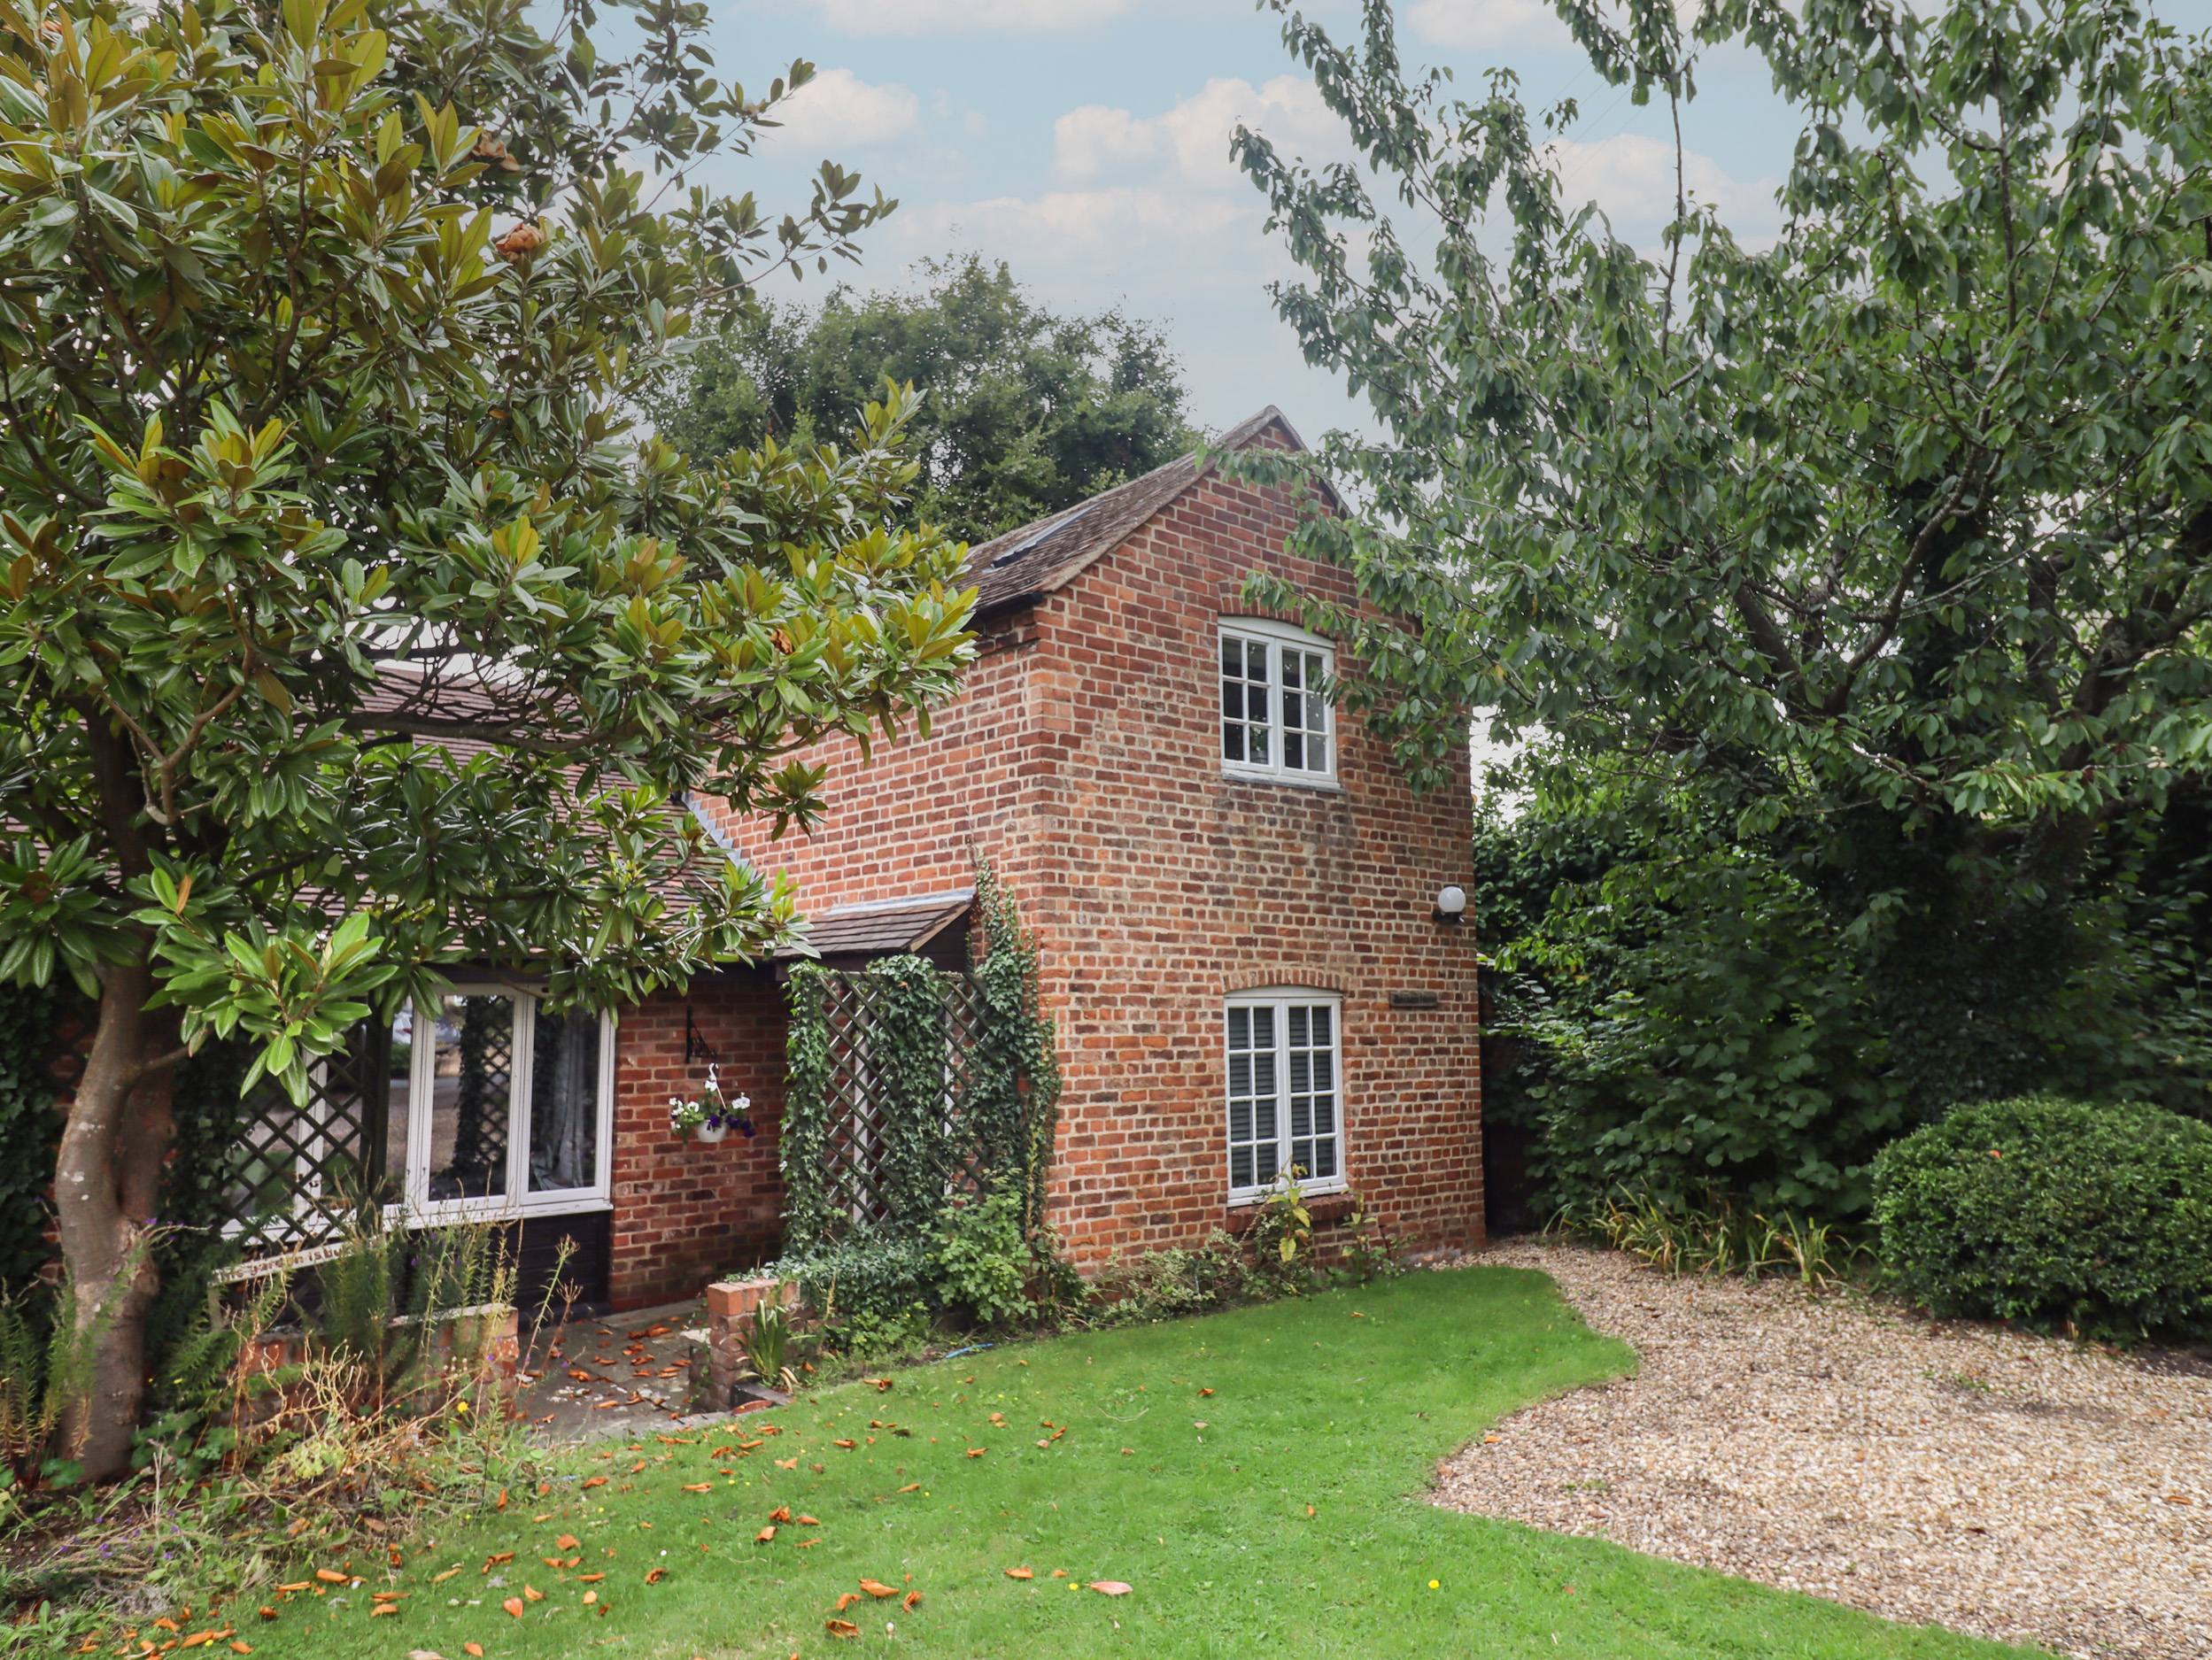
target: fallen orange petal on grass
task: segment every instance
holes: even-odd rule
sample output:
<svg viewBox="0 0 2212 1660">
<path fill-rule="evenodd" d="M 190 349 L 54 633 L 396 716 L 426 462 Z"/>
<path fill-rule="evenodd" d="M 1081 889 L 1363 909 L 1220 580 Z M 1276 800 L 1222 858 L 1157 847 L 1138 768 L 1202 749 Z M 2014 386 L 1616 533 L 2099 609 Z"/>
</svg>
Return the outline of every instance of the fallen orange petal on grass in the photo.
<svg viewBox="0 0 2212 1660">
<path fill-rule="evenodd" d="M 395 1603 L 385 1602 L 374 1606 L 370 1611 L 372 1617 L 398 1614 L 401 1611 Z"/>
<path fill-rule="evenodd" d="M 520 1618 L 524 1611 L 524 1604 L 520 1597 L 510 1596 L 502 1602 L 501 1607 L 513 1617 Z"/>
<path fill-rule="evenodd" d="M 666 1576 L 667 1571 L 665 1568 L 656 1566 L 648 1571 L 646 1577 L 646 1583 L 649 1585 L 656 1584 Z"/>
<path fill-rule="evenodd" d="M 839 1594 L 836 1606 L 836 1612 L 841 1614 L 852 1605 L 865 1600 L 859 1592 L 847 1592 Z"/>
<path fill-rule="evenodd" d="M 1201 1397 L 1210 1396 L 1215 1393 L 1214 1389 L 1208 1387 L 1206 1388 L 1202 1388 L 1200 1392 Z"/>
<path fill-rule="evenodd" d="M 817 1526 L 821 1525 L 816 1517 L 802 1513 L 796 1519 L 798 1525 L 804 1526 Z"/>
<path fill-rule="evenodd" d="M 910 1612 L 923 1602 L 924 1594 L 920 1590 L 909 1591 L 901 1601 L 903 1609 Z"/>
<path fill-rule="evenodd" d="M 706 1493 L 711 1491 L 711 1484 L 707 1483 L 700 1484 L 685 1484 L 683 1490 L 696 1493 Z"/>
<path fill-rule="evenodd" d="M 777 1528 L 773 1525 L 762 1527 L 756 1535 L 756 1542 L 766 1542 L 773 1540 L 777 1532 Z"/>
<path fill-rule="evenodd" d="M 797 1457 L 792 1459 L 773 1461 L 777 1467 L 787 1470 L 795 1470 L 798 1463 Z"/>
<path fill-rule="evenodd" d="M 258 1610 L 260 1618 L 266 1620 L 273 1620 L 278 1618 L 278 1610 L 274 1606 L 263 1605 Z"/>
<path fill-rule="evenodd" d="M 565 1533 L 560 1535 L 556 1542 L 556 1548 L 564 1551 L 580 1548 L 580 1541 L 576 1537 Z"/>
<path fill-rule="evenodd" d="M 241 1641 L 234 1640 L 229 1646 L 236 1652 L 242 1655 L 251 1655 L 253 1651 L 251 1646 Z"/>
<path fill-rule="evenodd" d="M 351 1577 L 347 1574 L 335 1570 L 325 1568 L 317 1570 L 315 1573 L 316 1579 L 326 1583 L 339 1584 L 345 1584 Z"/>
<path fill-rule="evenodd" d="M 544 1599 L 545 1594 L 538 1591 L 526 1582 L 522 1593 L 523 1596 L 528 1600 L 533 1602 Z"/>
<path fill-rule="evenodd" d="M 1033 1578 L 1033 1571 L 1027 1567 L 1018 1567 L 1004 1571 L 1006 1577 L 1019 1580 L 1027 1580 Z"/>
<path fill-rule="evenodd" d="M 1091 1582 L 1090 1588 L 1109 1595 L 1117 1596 L 1129 1594 L 1132 1588 L 1127 1583 L 1117 1581 Z"/>
<path fill-rule="evenodd" d="M 858 1634 L 858 1626 L 850 1621 L 836 1618 L 825 1619 L 825 1629 L 831 1635 L 842 1639 L 856 1638 Z"/>
<path fill-rule="evenodd" d="M 977 1458 L 984 1455 L 987 1449 L 980 1448 L 966 1449 L 966 1456 L 972 1458 Z"/>
<path fill-rule="evenodd" d="M 601 1486 L 607 1485 L 608 1478 L 602 1476 L 597 1476 L 586 1479 L 583 1484 L 583 1488 L 586 1490 Z"/>
<path fill-rule="evenodd" d="M 473 1641 L 463 1644 L 465 1653 L 472 1656 L 472 1660 L 483 1660 L 483 1651 L 482 1645 Z"/>
<path fill-rule="evenodd" d="M 921 1485 L 917 1482 L 909 1484 L 901 1487 L 897 1491 L 901 1494 L 909 1493 L 919 1490 Z"/>
<path fill-rule="evenodd" d="M 771 1512 L 768 1519 L 773 1523 L 789 1523 L 793 1518 L 788 1506 L 779 1506 L 777 1509 Z"/>
<path fill-rule="evenodd" d="M 582 1583 L 593 1583 L 601 1581 L 607 1577 L 603 1571 L 580 1575 L 577 1579 Z"/>
<path fill-rule="evenodd" d="M 893 1587 L 864 1577 L 858 1581 L 860 1587 L 870 1595 L 878 1598 L 895 1596 L 899 1594 Z"/>
</svg>

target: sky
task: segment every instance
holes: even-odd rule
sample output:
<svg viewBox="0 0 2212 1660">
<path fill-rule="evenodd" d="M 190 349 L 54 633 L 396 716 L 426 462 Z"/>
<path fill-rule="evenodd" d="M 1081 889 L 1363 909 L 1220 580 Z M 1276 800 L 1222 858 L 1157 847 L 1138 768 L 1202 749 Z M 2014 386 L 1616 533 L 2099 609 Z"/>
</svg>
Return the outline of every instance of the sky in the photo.
<svg viewBox="0 0 2212 1660">
<path fill-rule="evenodd" d="M 753 189 L 766 211 L 803 205 L 815 167 L 831 158 L 901 201 L 897 212 L 867 234 L 863 260 L 844 276 L 858 285 L 910 288 L 920 259 L 971 250 L 998 260 L 1055 310 L 1087 313 L 1116 306 L 1161 327 L 1183 363 L 1196 423 L 1217 431 L 1272 403 L 1311 441 L 1327 427 L 1365 425 L 1331 375 L 1305 365 L 1291 331 L 1275 316 L 1265 286 L 1297 273 L 1264 227 L 1264 200 L 1228 160 L 1228 135 L 1240 120 L 1267 134 L 1280 150 L 1316 162 L 1347 157 L 1350 144 L 1280 39 L 1280 19 L 1244 0 L 721 0 L 711 40 L 719 73 L 756 96 L 797 57 L 818 69 L 753 156 L 719 164 L 700 180 L 731 193 Z M 1462 97 L 1481 97 L 1488 70 L 1510 66 L 1533 110 L 1574 96 L 1582 111 L 1561 151 L 1571 199 L 1594 199 L 1630 242 L 1651 246 L 1672 205 L 1672 144 L 1665 107 L 1637 108 L 1593 73 L 1543 0 L 1399 0 L 1400 47 L 1407 63 L 1449 66 Z M 1708 55 L 1682 125 L 1692 195 L 1718 205 L 1740 238 L 1771 233 L 1779 220 L 1772 200 L 1798 129 L 1748 53 Z M 2212 0 L 2159 0 L 2157 14 L 2192 33 L 2212 26 Z M 1301 10 L 1342 38 L 1357 19 L 1350 0 L 1305 0 Z M 813 275 L 766 290 L 777 298 L 816 298 L 828 284 Z"/>
</svg>

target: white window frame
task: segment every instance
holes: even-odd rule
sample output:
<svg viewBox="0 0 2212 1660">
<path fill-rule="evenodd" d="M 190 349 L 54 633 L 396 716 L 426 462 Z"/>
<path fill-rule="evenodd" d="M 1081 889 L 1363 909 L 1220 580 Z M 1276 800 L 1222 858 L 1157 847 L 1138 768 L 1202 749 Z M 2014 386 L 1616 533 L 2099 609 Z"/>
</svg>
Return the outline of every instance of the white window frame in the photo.
<svg viewBox="0 0 2212 1660">
<path fill-rule="evenodd" d="M 1339 725 L 1333 702 L 1323 698 L 1321 737 L 1326 747 L 1326 765 L 1322 769 L 1284 765 L 1283 678 L 1284 646 L 1320 655 L 1324 676 L 1334 675 L 1334 644 L 1297 626 L 1263 618 L 1221 618 L 1213 659 L 1214 699 L 1218 750 L 1222 746 L 1221 730 L 1228 722 L 1221 707 L 1221 646 L 1230 640 L 1269 645 L 1268 722 L 1269 761 L 1264 764 L 1222 756 L 1223 776 L 1241 780 L 1286 783 L 1321 788 L 1338 788 Z"/>
<path fill-rule="evenodd" d="M 528 1192 L 530 1133 L 529 1109 L 534 1074 L 534 1033 L 539 998 L 531 992 L 501 983 L 460 982 L 450 986 L 452 995 L 496 995 L 512 999 L 514 1008 L 508 1118 L 507 1192 L 499 1195 L 433 1201 L 428 1193 L 435 1092 L 435 1019 L 426 1022 L 416 1008 L 411 1044 L 406 1159 L 400 1203 L 385 1206 L 386 1220 L 409 1226 L 429 1226 L 457 1222 L 567 1214 L 605 1208 L 610 1203 L 615 1095 L 616 1022 L 610 1014 L 600 1013 L 595 1170 L 592 1185 L 539 1193 Z"/>
<path fill-rule="evenodd" d="M 1329 1053 L 1333 1081 L 1337 1172 L 1329 1177 L 1299 1177 L 1300 1190 L 1309 1195 L 1342 1191 L 1349 1185 L 1348 1134 L 1343 1048 L 1343 1000 L 1340 993 L 1319 988 L 1285 985 L 1260 988 L 1232 994 L 1225 1000 L 1221 1014 L 1223 1168 L 1231 1206 L 1257 1203 L 1282 1188 L 1281 1172 L 1265 1182 L 1238 1186 L 1232 1161 L 1231 1010 L 1265 1008 L 1273 1010 L 1278 1156 L 1284 1170 L 1288 1169 L 1294 1136 L 1290 1121 L 1289 1008 L 1293 1006 L 1326 1007 L 1331 1011 Z"/>
</svg>

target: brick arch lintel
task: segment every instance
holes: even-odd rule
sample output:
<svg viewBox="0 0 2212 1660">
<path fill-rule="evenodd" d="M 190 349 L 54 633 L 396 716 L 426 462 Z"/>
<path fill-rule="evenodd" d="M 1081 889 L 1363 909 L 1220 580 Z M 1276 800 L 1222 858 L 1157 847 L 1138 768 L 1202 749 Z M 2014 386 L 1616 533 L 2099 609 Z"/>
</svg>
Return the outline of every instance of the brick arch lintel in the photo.
<svg viewBox="0 0 2212 1660">
<path fill-rule="evenodd" d="M 1346 997 L 1352 996 L 1357 976 L 1350 968 L 1306 962 L 1229 970 L 1223 978 L 1218 990 L 1221 996 L 1271 986 L 1281 986 L 1325 991 Z"/>
</svg>

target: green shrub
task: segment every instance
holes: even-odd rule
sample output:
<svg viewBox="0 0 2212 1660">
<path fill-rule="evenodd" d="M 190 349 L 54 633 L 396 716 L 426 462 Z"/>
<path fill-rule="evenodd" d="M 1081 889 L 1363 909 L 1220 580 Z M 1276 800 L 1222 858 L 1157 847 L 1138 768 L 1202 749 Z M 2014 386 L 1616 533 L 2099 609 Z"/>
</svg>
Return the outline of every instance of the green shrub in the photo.
<svg viewBox="0 0 2212 1660">
<path fill-rule="evenodd" d="M 1772 1218 L 1719 1192 L 1709 1192 L 1698 1201 L 1661 1194 L 1648 1188 L 1620 1190 L 1592 1208 L 1562 1217 L 1566 1230 L 1592 1235 L 1674 1277 L 1687 1272 L 1716 1277 L 1737 1275 L 1754 1280 L 1778 1273 L 1793 1275 L 1807 1286 L 1822 1287 L 1845 1278 L 1863 1247 L 1835 1224 L 1815 1222 L 1801 1214 L 1778 1209 Z"/>
<path fill-rule="evenodd" d="M 937 1289 L 947 1303 L 971 1311 L 985 1325 L 1006 1325 L 1020 1322 L 1033 1311 L 1025 1291 L 1036 1266 L 1023 1227 L 1024 1191 L 1009 1184 L 978 1202 L 954 1206 L 940 1216 L 933 1238 Z"/>
<path fill-rule="evenodd" d="M 867 1233 L 747 1272 L 795 1282 L 807 1306 L 832 1324 L 858 1317 L 875 1323 L 906 1324 L 916 1304 L 933 1308 L 935 1268 L 928 1241 Z"/>
<path fill-rule="evenodd" d="M 2097 1339 L 2186 1338 L 2212 1334 L 2212 1127 L 2144 1104 L 2096 1105 L 2047 1096 L 1967 1106 L 1890 1146 L 1876 1161 L 1874 1214 L 1885 1263 L 1904 1293 L 1939 1313 L 2005 1318 Z"/>
</svg>

